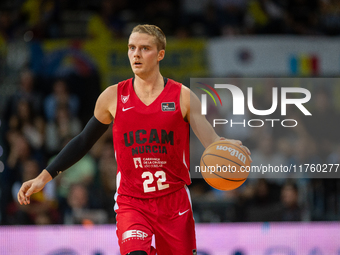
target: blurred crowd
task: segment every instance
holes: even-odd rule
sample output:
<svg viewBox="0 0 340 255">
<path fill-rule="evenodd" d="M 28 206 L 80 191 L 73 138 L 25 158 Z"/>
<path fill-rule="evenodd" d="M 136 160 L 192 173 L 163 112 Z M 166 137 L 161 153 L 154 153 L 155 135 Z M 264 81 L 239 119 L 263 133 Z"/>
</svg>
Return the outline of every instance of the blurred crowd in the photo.
<svg viewBox="0 0 340 255">
<path fill-rule="evenodd" d="M 64 174 L 49 182 L 44 190 L 32 196 L 31 205 L 26 207 L 17 205 L 16 195 L 22 183 L 37 176 L 46 165 L 63 147 L 68 141 L 81 132 L 84 125 L 79 116 L 80 102 L 79 96 L 70 92 L 67 81 L 62 79 L 56 79 L 53 84 L 50 93 L 42 94 L 34 88 L 36 81 L 33 73 L 29 70 L 25 70 L 21 73 L 19 89 L 7 99 L 1 119 L 1 145 L 4 150 L 5 168 L 0 174 L 1 194 L 1 222 L 5 224 L 30 224 L 81 223 L 83 218 L 89 218 L 98 223 L 115 222 L 114 213 L 112 209 L 114 192 L 116 187 L 115 172 L 116 163 L 113 156 L 112 138 L 109 131 L 98 141 L 89 154 L 84 157 Z"/>
<path fill-rule="evenodd" d="M 35 39 L 78 37 L 83 38 L 117 38 L 127 36 L 133 26 L 139 23 L 149 23 L 158 25 L 163 29 L 167 36 L 186 37 L 209 37 L 260 34 L 324 35 L 340 35 L 340 3 L 336 0 L 182 0 L 154 0 L 142 1 L 130 0 L 126 1 L 104 0 L 99 1 L 93 0 L 13 0 L 3 0 L 0 4 L 0 37 L 6 41 L 19 38 L 28 41 Z"/>
<path fill-rule="evenodd" d="M 74 83 L 67 79 L 57 78 L 47 84 L 43 83 L 31 70 L 26 69 L 21 72 L 15 92 L 6 98 L 0 119 L 0 156 L 5 165 L 0 171 L 0 224 L 87 224 L 116 223 L 113 209 L 116 186 L 116 167 L 110 130 L 100 139 L 86 156 L 64 173 L 48 183 L 45 189 L 31 197 L 31 206 L 20 206 L 16 200 L 16 195 L 22 183 L 36 176 L 53 158 L 69 140 L 81 131 L 92 112 L 93 103 L 88 103 L 81 94 L 72 87 Z M 180 38 L 193 37 L 207 37 L 261 34 L 323 35 L 340 35 L 340 2 L 336 0 L 188 0 L 179 1 L 161 0 L 156 1 L 76 0 L 5 0 L 0 2 L 0 41 L 10 42 L 14 40 L 35 40 L 72 37 L 101 39 L 114 38 L 126 38 L 135 24 L 146 23 L 159 25 L 167 35 Z M 214 190 L 201 179 L 194 179 L 190 187 L 196 222 L 337 220 L 340 214 L 340 182 L 336 179 L 283 178 L 269 179 L 248 179 L 242 187 L 233 191 L 225 192 Z M 299 118 L 299 128 L 289 130 L 278 127 L 270 130 L 229 128 L 216 131 L 224 136 L 242 140 L 252 151 L 253 165 L 260 164 L 281 165 L 311 163 L 339 163 L 340 153 L 338 125 L 340 92 L 335 85 L 322 90 L 320 85 L 311 92 L 316 99 L 311 106 L 314 119 Z M 271 85 L 257 93 L 254 100 L 258 108 L 269 109 L 271 105 Z M 91 96 L 98 96 L 99 91 Z"/>
</svg>

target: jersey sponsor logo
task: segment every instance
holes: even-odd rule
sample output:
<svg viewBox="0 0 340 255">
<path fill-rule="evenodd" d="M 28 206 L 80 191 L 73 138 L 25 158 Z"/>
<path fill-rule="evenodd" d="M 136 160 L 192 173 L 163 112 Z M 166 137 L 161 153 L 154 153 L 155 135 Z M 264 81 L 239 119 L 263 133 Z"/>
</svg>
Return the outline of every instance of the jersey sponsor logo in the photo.
<svg viewBox="0 0 340 255">
<path fill-rule="evenodd" d="M 135 107 L 136 106 L 131 106 L 133 107 L 124 108 L 123 106 L 122 111 L 124 112 L 131 109 Z"/>
<path fill-rule="evenodd" d="M 133 158 L 134 164 L 136 169 L 137 168 L 143 168 L 142 162 L 140 157 L 136 158 Z"/>
<path fill-rule="evenodd" d="M 149 132 L 143 129 L 141 129 L 134 132 L 132 130 L 128 133 L 124 133 L 124 138 L 125 146 L 128 147 L 132 146 L 131 151 L 132 149 L 132 156 L 139 154 L 146 153 L 156 153 L 167 154 L 167 150 L 166 146 L 161 145 L 166 144 L 174 145 L 174 132 L 172 131 L 167 132 L 167 131 L 163 129 L 159 131 L 156 129 L 151 129 Z M 151 145 L 144 145 L 148 143 Z"/>
<path fill-rule="evenodd" d="M 128 101 L 130 95 L 125 96 L 121 95 L 121 99 L 124 104 Z"/>
<path fill-rule="evenodd" d="M 175 103 L 173 102 L 163 102 L 161 105 L 162 112 L 163 111 L 174 111 L 176 110 Z"/>
<path fill-rule="evenodd" d="M 127 230 L 129 231 L 125 231 L 122 236 L 122 241 L 123 241 L 130 238 L 139 239 L 144 240 L 147 236 L 148 238 L 148 234 L 140 230 Z"/>
<path fill-rule="evenodd" d="M 183 212 L 179 212 L 179 216 L 180 216 L 188 212 L 190 209 L 187 210 Z"/>
<path fill-rule="evenodd" d="M 159 146 L 155 145 L 151 146 L 149 145 L 145 145 L 147 146 L 140 146 L 133 148 L 132 149 L 132 156 L 144 153 L 156 153 L 167 154 L 167 150 L 165 146 Z"/>
</svg>

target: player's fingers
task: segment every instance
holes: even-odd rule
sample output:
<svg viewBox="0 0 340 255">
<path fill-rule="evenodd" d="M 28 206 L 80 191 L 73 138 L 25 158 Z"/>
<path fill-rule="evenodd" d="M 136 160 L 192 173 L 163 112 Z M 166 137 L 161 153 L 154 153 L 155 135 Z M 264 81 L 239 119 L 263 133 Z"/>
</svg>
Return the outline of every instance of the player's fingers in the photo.
<svg viewBox="0 0 340 255">
<path fill-rule="evenodd" d="M 35 188 L 34 185 L 31 185 L 31 186 L 27 191 L 25 195 L 26 201 L 29 205 L 30 203 L 30 197 L 34 192 Z"/>
<path fill-rule="evenodd" d="M 246 146 L 242 145 L 242 147 L 246 150 L 251 161 L 252 163 L 252 159 L 250 155 L 251 155 L 251 152 L 250 151 Z"/>
<path fill-rule="evenodd" d="M 245 146 L 244 145 L 240 146 L 242 147 L 246 150 L 249 155 L 251 155 L 251 154 L 250 150 Z"/>
<path fill-rule="evenodd" d="M 25 194 L 29 188 L 29 184 L 28 183 L 24 183 L 21 187 L 19 191 L 17 197 L 18 195 L 18 201 L 22 206 L 22 204 L 26 204 L 26 199 Z"/>
<path fill-rule="evenodd" d="M 239 140 L 234 140 L 232 141 L 240 146 L 242 146 L 242 142 Z"/>
<path fill-rule="evenodd" d="M 27 196 L 26 195 L 25 200 L 26 205 L 29 204 L 30 204 L 30 198 L 31 197 Z"/>
<path fill-rule="evenodd" d="M 24 194 L 22 190 L 20 189 L 17 195 L 17 198 L 20 205 L 22 205 L 24 200 Z"/>
</svg>

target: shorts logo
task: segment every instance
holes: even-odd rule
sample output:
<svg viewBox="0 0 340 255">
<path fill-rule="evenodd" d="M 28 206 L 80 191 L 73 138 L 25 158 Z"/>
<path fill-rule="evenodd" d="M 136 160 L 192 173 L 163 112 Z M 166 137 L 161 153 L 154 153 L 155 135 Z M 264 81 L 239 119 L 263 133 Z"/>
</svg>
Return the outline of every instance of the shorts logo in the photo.
<svg viewBox="0 0 340 255">
<path fill-rule="evenodd" d="M 136 158 L 133 158 L 134 164 L 136 169 L 137 168 L 143 168 L 142 162 L 140 157 Z"/>
<path fill-rule="evenodd" d="M 125 232 L 124 232 L 122 236 L 122 240 L 123 242 L 126 238 L 127 239 L 131 238 L 144 240 L 147 236 L 148 238 L 148 234 L 140 230 L 129 230 Z"/>
<path fill-rule="evenodd" d="M 175 103 L 173 102 L 163 102 L 161 106 L 163 112 L 164 111 L 174 111 L 176 110 Z"/>
<path fill-rule="evenodd" d="M 129 97 L 129 95 L 125 96 L 121 95 L 121 99 L 124 104 L 128 101 Z"/>
<path fill-rule="evenodd" d="M 197 252 L 195 248 L 192 252 L 193 252 L 193 255 L 197 255 Z"/>
</svg>

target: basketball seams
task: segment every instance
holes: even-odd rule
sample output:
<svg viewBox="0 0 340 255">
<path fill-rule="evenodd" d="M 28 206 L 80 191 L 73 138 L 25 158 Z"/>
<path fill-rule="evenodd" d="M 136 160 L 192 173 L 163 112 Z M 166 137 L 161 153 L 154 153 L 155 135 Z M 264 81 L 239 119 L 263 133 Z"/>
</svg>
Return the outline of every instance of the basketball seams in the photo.
<svg viewBox="0 0 340 255">
<path fill-rule="evenodd" d="M 236 164 L 241 167 L 242 165 L 232 160 L 222 156 L 214 154 L 212 154 L 208 153 L 210 154 L 205 154 L 203 157 L 203 158 L 209 155 L 218 157 L 224 159 L 228 161 L 232 161 L 231 162 Z"/>
</svg>

